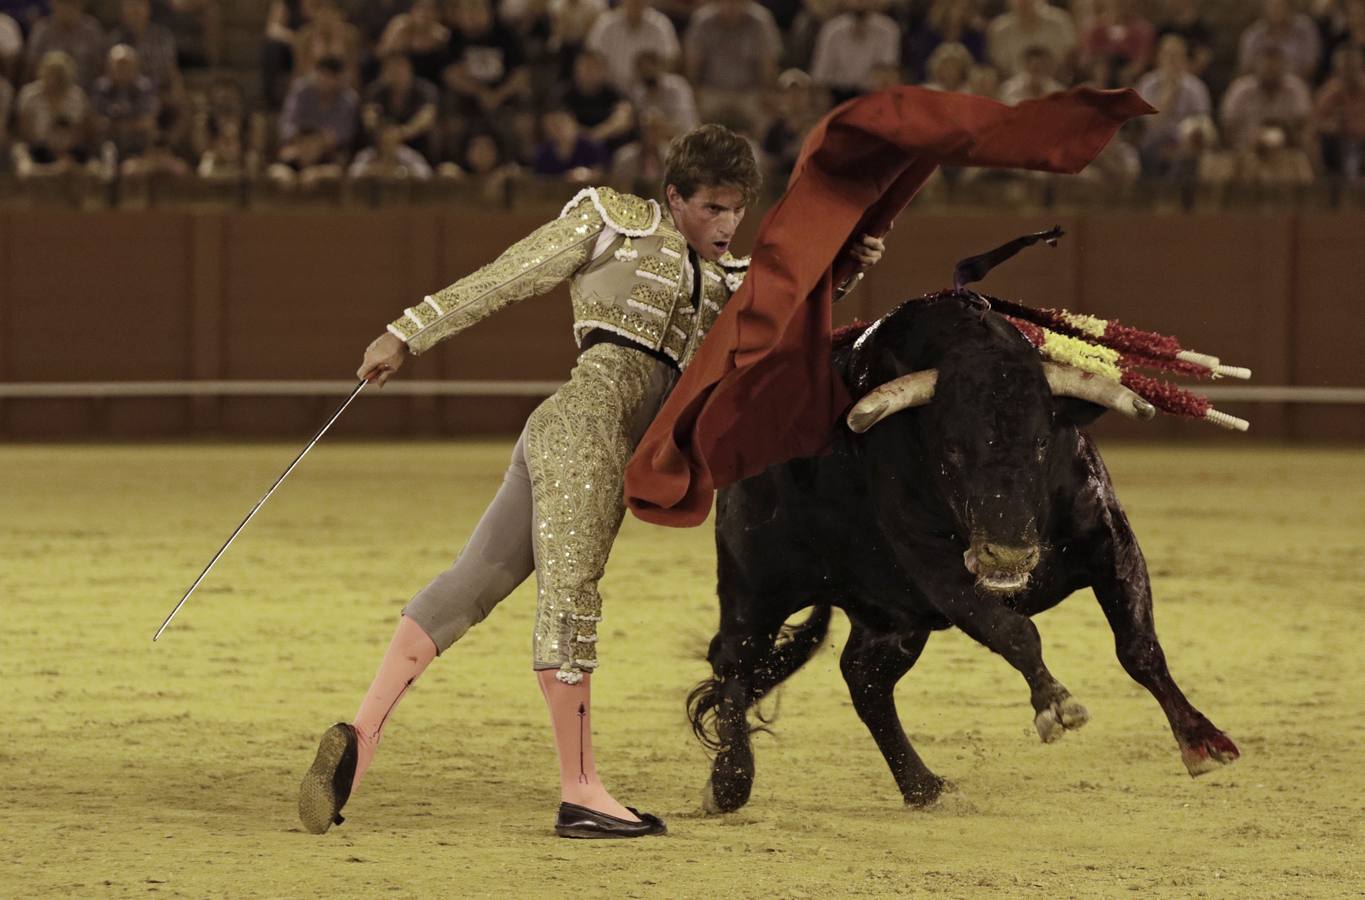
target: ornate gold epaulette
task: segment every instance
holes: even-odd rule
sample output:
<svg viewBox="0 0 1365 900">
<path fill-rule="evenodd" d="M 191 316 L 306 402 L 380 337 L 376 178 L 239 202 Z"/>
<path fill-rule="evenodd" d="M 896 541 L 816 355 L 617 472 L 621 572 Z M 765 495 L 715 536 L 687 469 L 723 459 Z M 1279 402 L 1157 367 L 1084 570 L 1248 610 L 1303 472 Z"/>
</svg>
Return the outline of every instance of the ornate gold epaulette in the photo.
<svg viewBox="0 0 1365 900">
<path fill-rule="evenodd" d="M 661 222 L 661 209 L 657 201 L 644 199 L 634 195 L 619 192 L 607 187 L 590 187 L 582 190 L 572 198 L 561 213 L 561 218 L 585 198 L 589 199 L 607 226 L 629 238 L 645 237 L 653 234 Z"/>
<path fill-rule="evenodd" d="M 732 294 L 740 289 L 750 265 L 750 257 L 736 258 L 727 251 L 716 261 L 725 271 L 725 283 Z"/>
</svg>

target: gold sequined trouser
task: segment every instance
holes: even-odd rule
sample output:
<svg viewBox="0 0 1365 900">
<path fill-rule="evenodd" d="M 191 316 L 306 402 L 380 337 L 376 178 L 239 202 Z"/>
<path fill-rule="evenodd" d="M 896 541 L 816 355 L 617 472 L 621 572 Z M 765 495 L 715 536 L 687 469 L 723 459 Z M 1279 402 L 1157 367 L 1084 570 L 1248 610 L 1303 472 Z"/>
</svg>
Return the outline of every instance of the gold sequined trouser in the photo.
<svg viewBox="0 0 1365 900">
<path fill-rule="evenodd" d="M 560 669 L 557 678 L 572 683 L 596 665 L 596 624 L 602 613 L 597 586 L 624 513 L 623 482 L 626 463 L 677 377 L 673 368 L 633 349 L 603 343 L 584 351 L 568 382 L 534 411 L 516 445 L 502 486 L 452 566 L 432 580 L 402 611 L 428 634 L 442 653 L 535 571 L 538 584 L 538 609 L 533 641 L 534 667 Z"/>
<path fill-rule="evenodd" d="M 597 666 L 597 624 L 601 618 L 601 598 L 597 588 L 624 514 L 624 472 L 632 453 L 677 377 L 675 369 L 637 350 L 603 342 L 582 353 L 569 381 L 534 411 L 527 424 L 525 453 L 531 477 L 535 513 L 533 533 L 538 589 L 538 607 L 533 642 L 534 668 L 559 668 L 558 679 L 572 684 Z"/>
</svg>

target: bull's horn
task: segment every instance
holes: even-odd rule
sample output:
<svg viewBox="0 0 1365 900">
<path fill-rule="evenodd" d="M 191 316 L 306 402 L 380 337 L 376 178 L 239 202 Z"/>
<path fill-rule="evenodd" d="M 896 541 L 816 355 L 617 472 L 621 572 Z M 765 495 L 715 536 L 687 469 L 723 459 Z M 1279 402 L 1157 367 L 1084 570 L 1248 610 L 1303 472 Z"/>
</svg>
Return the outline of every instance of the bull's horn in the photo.
<svg viewBox="0 0 1365 900">
<path fill-rule="evenodd" d="M 1134 392 L 1115 381 L 1089 374 L 1073 367 L 1050 363 L 1043 363 L 1044 373 L 1054 395 L 1075 397 L 1112 409 L 1128 417 L 1140 420 L 1152 419 L 1156 411 L 1153 405 Z"/>
<path fill-rule="evenodd" d="M 938 375 L 937 369 L 928 369 L 907 374 L 879 386 L 860 399 L 849 412 L 846 419 L 849 428 L 856 433 L 863 433 L 888 416 L 905 409 L 926 405 L 932 400 Z"/>
</svg>

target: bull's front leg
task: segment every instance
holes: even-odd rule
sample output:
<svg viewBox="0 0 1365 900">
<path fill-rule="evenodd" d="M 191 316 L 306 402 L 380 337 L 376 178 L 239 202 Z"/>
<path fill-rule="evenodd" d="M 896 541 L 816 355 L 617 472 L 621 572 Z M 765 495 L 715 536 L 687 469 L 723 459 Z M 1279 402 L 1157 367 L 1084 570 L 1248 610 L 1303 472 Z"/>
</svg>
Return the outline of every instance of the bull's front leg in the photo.
<svg viewBox="0 0 1365 900">
<path fill-rule="evenodd" d="M 1188 701 L 1169 672 L 1164 654 L 1155 632 L 1151 586 L 1145 561 L 1124 513 L 1116 503 L 1108 509 L 1109 537 L 1103 550 L 1095 556 L 1101 563 L 1092 575 L 1094 591 L 1114 634 L 1117 657 L 1125 670 L 1154 696 L 1166 714 L 1181 751 L 1183 760 L 1191 776 L 1197 776 L 1233 762 L 1240 754 L 1235 744 Z"/>
<path fill-rule="evenodd" d="M 968 581 L 965 587 L 956 580 L 944 589 L 930 593 L 931 602 L 952 624 L 989 649 L 1002 656 L 1023 675 L 1028 685 L 1035 714 L 1034 724 L 1043 742 L 1050 743 L 1062 737 L 1066 731 L 1078 729 L 1090 720 L 1088 712 L 1050 672 L 1043 662 L 1039 633 L 1030 618 L 1005 607 L 998 600 L 979 594 Z"/>
<path fill-rule="evenodd" d="M 945 788 L 945 780 L 931 772 L 911 745 L 898 715 L 894 697 L 894 686 L 917 661 L 930 634 L 927 629 L 903 635 L 875 635 L 855 621 L 841 658 L 841 670 L 848 686 L 856 712 L 872 734 L 892 773 L 907 805 L 921 807 L 931 805 Z"/>
</svg>

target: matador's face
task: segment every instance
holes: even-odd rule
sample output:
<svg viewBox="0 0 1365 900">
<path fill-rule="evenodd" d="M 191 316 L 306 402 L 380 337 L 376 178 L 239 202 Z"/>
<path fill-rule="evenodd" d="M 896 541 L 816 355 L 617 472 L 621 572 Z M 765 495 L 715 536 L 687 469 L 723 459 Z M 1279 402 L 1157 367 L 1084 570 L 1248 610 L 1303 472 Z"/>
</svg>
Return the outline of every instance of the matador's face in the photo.
<svg viewBox="0 0 1365 900">
<path fill-rule="evenodd" d="M 666 190 L 668 205 L 675 224 L 690 246 L 703 259 L 715 262 L 729 249 L 735 233 L 745 214 L 745 199 L 742 190 L 732 187 L 701 187 L 685 200 L 671 183 Z"/>
</svg>

